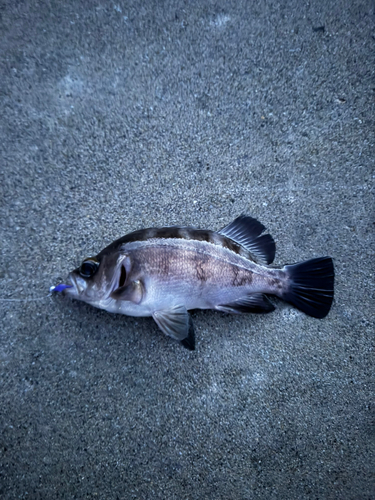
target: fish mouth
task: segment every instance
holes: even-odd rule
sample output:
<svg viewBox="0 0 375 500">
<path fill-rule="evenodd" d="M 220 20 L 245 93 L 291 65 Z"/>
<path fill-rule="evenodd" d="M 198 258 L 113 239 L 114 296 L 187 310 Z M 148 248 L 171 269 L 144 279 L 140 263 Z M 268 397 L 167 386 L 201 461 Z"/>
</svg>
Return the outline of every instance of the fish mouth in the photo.
<svg viewBox="0 0 375 500">
<path fill-rule="evenodd" d="M 73 296 L 77 296 L 81 295 L 83 291 L 83 287 L 80 286 L 73 273 L 69 273 L 66 288 L 63 289 L 62 292 L 64 295 Z"/>
</svg>

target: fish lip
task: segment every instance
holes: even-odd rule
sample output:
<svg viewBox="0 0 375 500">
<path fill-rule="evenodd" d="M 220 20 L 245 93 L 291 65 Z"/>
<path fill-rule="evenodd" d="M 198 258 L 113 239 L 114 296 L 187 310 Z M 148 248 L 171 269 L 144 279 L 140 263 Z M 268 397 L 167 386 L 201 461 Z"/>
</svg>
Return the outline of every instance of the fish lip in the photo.
<svg viewBox="0 0 375 500">
<path fill-rule="evenodd" d="M 73 274 L 74 273 L 69 273 L 68 277 L 67 282 L 68 285 L 72 285 L 70 287 L 65 289 L 62 293 L 65 295 L 69 295 L 76 296 L 81 294 L 83 290 L 80 290 L 77 282 Z"/>
</svg>

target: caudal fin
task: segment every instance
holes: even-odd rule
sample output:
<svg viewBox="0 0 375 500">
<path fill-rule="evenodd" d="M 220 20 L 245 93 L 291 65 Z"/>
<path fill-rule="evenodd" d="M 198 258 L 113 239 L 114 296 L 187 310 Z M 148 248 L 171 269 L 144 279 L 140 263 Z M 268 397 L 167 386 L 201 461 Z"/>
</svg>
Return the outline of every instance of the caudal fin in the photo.
<svg viewBox="0 0 375 500">
<path fill-rule="evenodd" d="M 310 316 L 317 318 L 323 318 L 328 314 L 333 300 L 334 292 L 334 269 L 331 257 L 321 257 L 292 265 L 288 265 L 283 268 L 286 273 L 288 278 L 288 287 L 282 298 Z"/>
</svg>

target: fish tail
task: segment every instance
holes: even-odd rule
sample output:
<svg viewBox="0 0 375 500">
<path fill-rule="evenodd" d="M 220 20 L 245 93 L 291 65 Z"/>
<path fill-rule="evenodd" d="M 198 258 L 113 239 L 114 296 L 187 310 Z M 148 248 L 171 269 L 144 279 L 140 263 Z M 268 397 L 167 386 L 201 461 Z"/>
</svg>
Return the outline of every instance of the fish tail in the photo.
<svg viewBox="0 0 375 500">
<path fill-rule="evenodd" d="M 334 294 L 334 271 L 333 262 L 330 257 L 320 257 L 300 263 L 285 266 L 284 270 L 287 276 L 286 290 L 281 297 L 308 315 L 317 318 L 322 318 L 326 316 L 330 310 Z"/>
</svg>

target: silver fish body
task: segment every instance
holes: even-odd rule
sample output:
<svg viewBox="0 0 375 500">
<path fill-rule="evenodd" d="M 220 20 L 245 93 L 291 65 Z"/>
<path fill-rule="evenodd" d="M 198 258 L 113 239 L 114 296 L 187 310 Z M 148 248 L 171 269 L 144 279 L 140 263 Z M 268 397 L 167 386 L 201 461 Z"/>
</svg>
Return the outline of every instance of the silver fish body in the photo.
<svg viewBox="0 0 375 500">
<path fill-rule="evenodd" d="M 333 299 L 333 283 L 334 275 L 332 259 L 327 257 L 312 260 L 278 269 L 267 267 L 273 260 L 275 253 L 275 245 L 271 235 L 263 234 L 264 226 L 253 218 L 246 216 L 241 216 L 218 232 L 182 227 L 153 228 L 133 232 L 114 242 L 94 257 L 84 260 L 80 267 L 69 274 L 72 287 L 64 289 L 64 294 L 110 312 L 126 314 L 132 316 L 152 316 L 164 333 L 181 341 L 186 348 L 194 349 L 195 338 L 193 325 L 188 311 L 194 309 L 212 309 L 232 313 L 255 312 L 271 312 L 275 308 L 266 295 L 274 295 L 290 302 L 311 316 L 322 318 L 328 313 Z"/>
</svg>

